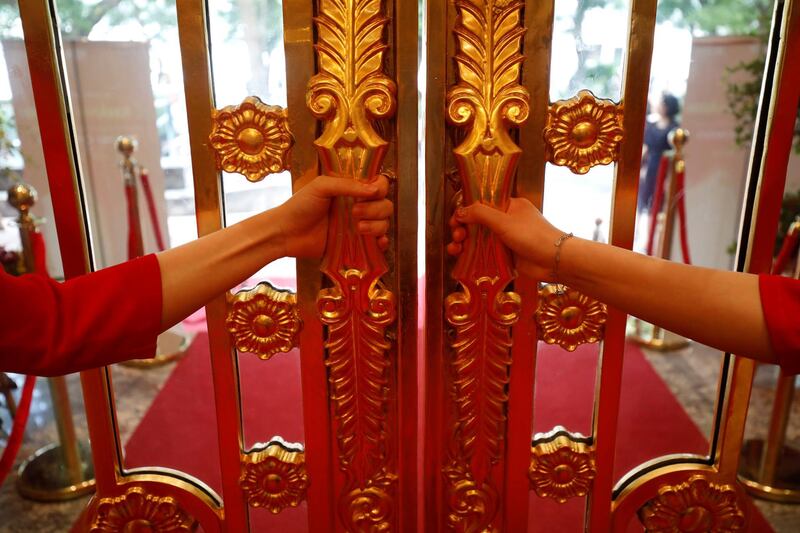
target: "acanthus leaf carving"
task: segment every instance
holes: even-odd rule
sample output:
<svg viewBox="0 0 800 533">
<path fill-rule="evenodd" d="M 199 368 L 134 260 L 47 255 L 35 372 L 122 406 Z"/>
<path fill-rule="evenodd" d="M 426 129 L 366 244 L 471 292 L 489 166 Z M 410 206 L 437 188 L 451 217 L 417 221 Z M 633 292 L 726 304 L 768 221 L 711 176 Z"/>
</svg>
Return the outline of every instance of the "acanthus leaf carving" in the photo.
<svg viewBox="0 0 800 533">
<path fill-rule="evenodd" d="M 505 289 L 515 276 L 509 252 L 489 230 L 472 224 L 452 273 L 460 289 L 447 296 L 445 303 L 445 318 L 454 329 L 450 363 L 453 403 L 455 408 L 451 450 L 443 471 L 446 481 L 449 527 L 461 531 L 493 531 L 496 527 L 499 489 L 492 477 L 493 468 L 502 459 L 506 426 L 507 389 L 511 362 L 511 326 L 518 320 L 521 307 L 520 296 Z M 529 94 L 520 83 L 520 66 L 524 58 L 521 52 L 524 29 L 521 19 L 522 2 L 515 0 L 455 0 L 458 18 L 455 33 L 458 49 L 455 58 L 459 80 L 447 94 L 447 119 L 455 126 L 462 128 L 465 134 L 454 150 L 459 176 L 461 200 L 465 206 L 477 201 L 502 209 L 507 208 L 520 151 L 507 129 L 525 122 L 529 113 Z"/>
<path fill-rule="evenodd" d="M 326 364 L 337 426 L 336 434 L 339 468 L 345 473 L 345 485 L 339 497 L 339 516 L 346 530 L 388 531 L 394 528 L 397 514 L 394 496 L 396 482 L 395 463 L 388 450 L 389 433 L 388 412 L 390 395 L 391 343 L 387 338 L 387 329 L 395 320 L 396 298 L 380 279 L 389 270 L 386 261 L 374 238 L 366 238 L 357 233 L 351 216 L 352 198 L 336 198 L 331 209 L 327 247 L 321 268 L 332 284 L 320 292 L 317 300 L 320 317 L 326 327 Z M 310 80 L 306 97 L 308 107 L 317 119 L 324 121 L 322 133 L 315 141 L 323 173 L 344 179 L 369 180 L 379 172 L 389 143 L 375 130 L 373 121 L 392 117 L 396 108 L 396 84 L 383 72 L 385 52 L 388 48 L 384 37 L 389 20 L 384 14 L 382 0 L 319 0 L 316 18 L 318 72 Z"/>
</svg>

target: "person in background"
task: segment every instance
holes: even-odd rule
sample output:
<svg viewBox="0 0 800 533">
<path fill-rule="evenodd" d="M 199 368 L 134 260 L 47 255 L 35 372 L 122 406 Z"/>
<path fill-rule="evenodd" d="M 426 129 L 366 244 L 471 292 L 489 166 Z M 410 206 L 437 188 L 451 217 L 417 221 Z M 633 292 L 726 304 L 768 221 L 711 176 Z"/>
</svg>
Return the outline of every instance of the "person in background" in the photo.
<svg viewBox="0 0 800 533">
<path fill-rule="evenodd" d="M 459 209 L 451 220 L 452 240 L 447 251 L 454 256 L 460 253 L 467 235 L 464 224 L 483 224 L 493 231 L 513 253 L 518 274 L 537 280 L 564 284 L 611 306 L 679 334 L 724 351 L 779 365 L 788 374 L 800 374 L 800 324 L 796 321 L 800 313 L 800 281 L 788 277 L 716 270 L 667 261 L 610 245 L 573 237 L 550 224 L 528 199 L 512 198 L 506 213 L 479 202 Z"/>
<path fill-rule="evenodd" d="M 648 121 L 645 126 L 642 162 L 642 179 L 640 183 L 637 209 L 640 213 L 645 211 L 650 212 L 654 195 L 660 161 L 664 152 L 670 149 L 668 138 L 669 133 L 679 126 L 678 117 L 680 110 L 680 105 L 678 100 L 674 95 L 664 92 L 657 107 L 658 119 L 654 122 Z"/>
<path fill-rule="evenodd" d="M 129 359 L 154 357 L 157 336 L 208 302 L 215 296 L 242 282 L 265 265 L 280 257 L 317 258 L 323 255 L 327 239 L 329 211 L 332 199 L 341 195 L 355 198 L 351 211 L 358 233 L 376 240 L 383 251 L 388 247 L 389 218 L 393 212 L 393 203 L 387 199 L 388 181 L 383 175 L 368 183 L 320 175 L 281 205 L 184 245 L 59 283 L 45 276 L 32 274 L 15 277 L 0 271 L 0 300 L 5 306 L 0 325 L 0 371 L 51 376 L 107 365 Z"/>
</svg>

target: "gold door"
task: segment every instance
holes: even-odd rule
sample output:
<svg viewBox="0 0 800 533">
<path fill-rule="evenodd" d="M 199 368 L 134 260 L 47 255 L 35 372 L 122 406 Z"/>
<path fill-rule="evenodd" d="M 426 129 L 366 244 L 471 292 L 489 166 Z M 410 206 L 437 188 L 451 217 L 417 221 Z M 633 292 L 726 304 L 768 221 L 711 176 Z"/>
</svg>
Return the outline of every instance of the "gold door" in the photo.
<svg viewBox="0 0 800 533">
<path fill-rule="evenodd" d="M 620 479 L 615 470 L 627 315 L 572 290 L 518 277 L 509 252 L 488 229 L 471 227 L 459 258 L 448 258 L 449 219 L 457 206 L 479 201 L 505 209 L 511 196 L 522 196 L 543 207 L 547 162 L 583 175 L 595 165 L 614 163 L 609 243 L 631 249 L 657 7 L 655 0 L 631 0 L 620 99 L 605 99 L 583 90 L 563 100 L 550 97 L 555 1 L 465 0 L 418 2 L 401 0 L 283 0 L 283 28 L 288 104 L 284 109 L 249 96 L 236 106 L 215 106 L 207 1 L 176 0 L 199 236 L 225 225 L 221 170 L 255 181 L 289 168 L 294 191 L 321 173 L 362 181 L 382 172 L 390 176 L 396 209 L 388 252 L 355 233 L 347 199 L 337 199 L 332 209 L 327 249 L 322 260 L 297 261 L 297 295 L 265 286 L 219 296 L 206 306 L 213 400 L 221 491 L 185 473 L 156 466 L 131 469 L 124 464 L 109 369 L 82 373 L 98 490 L 75 531 L 130 531 L 139 526 L 159 531 L 252 531 L 251 508 L 266 506 L 275 515 L 304 502 L 308 511 L 298 527 L 310 531 L 523 531 L 538 518 L 531 497 L 564 503 L 582 497 L 583 527 L 592 532 L 625 531 L 632 520 L 655 532 L 659 515 L 697 515 L 701 521 L 724 519 L 740 531 L 750 518 L 736 475 L 755 363 L 726 353 L 721 372 L 717 411 L 708 455 L 667 455 L 637 466 Z M 46 0 L 19 2 L 66 277 L 74 277 L 91 269 L 81 178 L 54 5 Z M 800 9 L 790 0 L 777 3 L 772 42 L 749 172 L 736 269 L 754 272 L 767 271 L 785 173 L 793 110 L 798 100 L 800 56 L 787 52 L 800 41 Z M 294 445 L 261 434 L 255 447 L 244 437 L 240 358 L 260 356 L 259 372 L 270 372 L 270 356 L 296 348 L 300 367 L 304 442 Z M 568 427 L 534 435 L 540 350 L 546 341 L 568 354 L 581 342 L 600 345 L 590 431 L 586 436 Z M 246 310 L 253 300 L 280 307 L 287 334 L 281 347 L 251 340 L 277 317 Z M 583 318 L 567 332 L 556 324 L 567 308 Z M 418 72 L 426 80 L 421 110 L 418 101 Z M 694 504 L 684 493 L 706 498 Z M 536 479 L 557 479 L 544 488 Z"/>
</svg>

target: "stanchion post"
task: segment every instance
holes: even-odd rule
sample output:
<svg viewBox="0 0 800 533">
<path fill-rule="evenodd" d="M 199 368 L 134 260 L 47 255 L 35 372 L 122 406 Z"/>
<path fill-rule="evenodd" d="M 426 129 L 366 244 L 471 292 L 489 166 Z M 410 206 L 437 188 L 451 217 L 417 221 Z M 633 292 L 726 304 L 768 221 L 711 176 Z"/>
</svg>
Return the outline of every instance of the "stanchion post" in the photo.
<svg viewBox="0 0 800 533">
<path fill-rule="evenodd" d="M 49 381 L 54 417 L 59 435 L 59 445 L 51 444 L 37 451 L 23 463 L 19 470 L 18 487 L 21 494 L 32 499 L 46 501 L 56 501 L 69 499 L 81 496 L 94 490 L 93 467 L 87 451 L 83 453 L 77 439 L 66 381 L 64 377 L 52 377 Z M 35 261 L 31 236 L 37 231 L 36 222 L 30 212 L 37 199 L 35 188 L 18 182 L 10 188 L 8 196 L 9 203 L 19 211 L 18 223 L 26 272 L 35 272 Z"/>
<path fill-rule="evenodd" d="M 743 447 L 740 471 L 740 477 L 748 492 L 759 498 L 782 502 L 800 503 L 800 451 L 786 445 L 786 433 L 795 391 L 796 376 L 786 374 L 780 369 L 776 382 L 775 393 L 768 430 L 765 439 L 749 439 Z M 774 262 L 772 273 L 780 275 L 782 260 L 788 259 L 790 255 L 783 256 L 789 249 L 800 228 L 800 220 L 795 220 L 788 229 L 779 258 Z M 800 278 L 800 261 L 796 263 L 794 271 L 795 280 Z"/>
<path fill-rule="evenodd" d="M 688 132 L 680 127 L 670 133 L 669 138 L 670 143 L 673 147 L 673 152 L 671 170 L 669 177 L 669 189 L 666 199 L 664 212 L 665 218 L 661 236 L 659 254 L 661 258 L 669 260 L 671 256 L 674 226 L 675 216 L 677 206 L 678 182 L 677 176 L 685 170 L 685 163 L 683 157 L 683 148 L 688 139 Z"/>
<path fill-rule="evenodd" d="M 652 223 L 657 225 L 659 237 L 657 257 L 669 260 L 671 256 L 674 226 L 678 195 L 684 192 L 678 190 L 678 175 L 685 171 L 685 165 L 683 150 L 689 139 L 689 132 L 682 128 L 677 128 L 669 134 L 668 140 L 673 149 L 671 156 L 671 163 L 667 172 L 668 191 L 663 202 L 664 207 L 663 212 L 654 213 Z M 654 324 L 649 338 L 642 335 L 641 321 L 637 319 L 632 340 L 645 347 L 660 351 L 671 351 L 681 349 L 689 345 L 687 340 L 669 332 Z M 653 204 L 653 210 L 661 208 Z"/>
<path fill-rule="evenodd" d="M 126 192 L 128 196 L 129 228 L 129 260 L 144 255 L 144 250 L 138 202 L 137 169 L 137 163 L 133 156 L 137 146 L 136 141 L 131 137 L 121 136 L 116 139 L 116 148 L 123 158 L 120 164 Z"/>
<path fill-rule="evenodd" d="M 134 138 L 126 136 L 118 136 L 115 143 L 116 148 L 123 158 L 120 165 L 128 202 L 129 244 L 129 260 L 144 255 L 144 248 L 142 228 L 138 199 L 138 180 L 141 176 L 142 170 L 133 155 L 137 148 L 137 144 Z M 174 329 L 163 333 L 159 336 L 158 351 L 154 358 L 129 360 L 121 363 L 124 367 L 149 368 L 159 366 L 176 360 L 183 356 L 190 345 L 193 335 L 183 331 L 178 332 Z M 158 222 L 154 215 L 154 208 L 151 204 L 152 225 L 158 239 Z M 146 183 L 144 189 L 146 194 L 151 194 Z"/>
<path fill-rule="evenodd" d="M 35 267 L 30 236 L 32 232 L 36 231 L 36 224 L 30 212 L 30 208 L 35 204 L 37 197 L 37 192 L 33 187 L 22 183 L 15 183 L 8 191 L 8 202 L 20 213 L 17 222 L 19 229 L 21 243 L 24 272 L 33 272 Z"/>
<path fill-rule="evenodd" d="M 775 398 L 771 415 L 770 425 L 767 433 L 767 437 L 762 456 L 759 476 L 762 484 L 771 486 L 775 484 L 777 476 L 778 463 L 783 454 L 790 409 L 794 395 L 795 375 L 785 375 L 781 369 L 779 373 L 776 385 Z"/>
</svg>

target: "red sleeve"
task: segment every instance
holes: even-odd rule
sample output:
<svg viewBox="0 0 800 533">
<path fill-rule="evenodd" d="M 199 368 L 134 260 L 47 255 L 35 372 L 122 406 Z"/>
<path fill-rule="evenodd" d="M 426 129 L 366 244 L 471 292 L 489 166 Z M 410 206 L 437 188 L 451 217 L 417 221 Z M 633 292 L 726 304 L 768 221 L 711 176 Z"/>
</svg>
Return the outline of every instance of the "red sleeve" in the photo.
<svg viewBox="0 0 800 533">
<path fill-rule="evenodd" d="M 149 358 L 155 355 L 156 340 L 161 328 L 162 297 L 160 268 L 153 254 L 61 283 L 40 275 L 9 276 L 0 269 L 0 301 L 4 304 L 0 323 L 0 371 L 41 375 L 59 375 L 102 366 L 133 358 Z"/>
<path fill-rule="evenodd" d="M 759 278 L 759 285 L 762 307 L 773 350 L 776 354 L 778 363 L 786 374 L 800 374 L 800 280 L 781 276 L 761 274 Z"/>
</svg>

